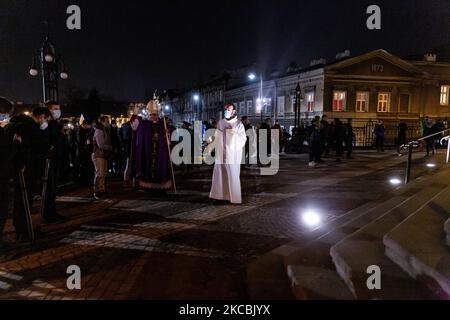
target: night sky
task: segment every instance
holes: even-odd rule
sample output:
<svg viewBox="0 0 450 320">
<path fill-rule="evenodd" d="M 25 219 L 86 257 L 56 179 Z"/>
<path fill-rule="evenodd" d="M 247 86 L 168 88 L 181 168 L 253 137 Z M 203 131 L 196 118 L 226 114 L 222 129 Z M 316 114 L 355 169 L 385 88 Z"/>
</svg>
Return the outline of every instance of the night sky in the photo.
<svg viewBox="0 0 450 320">
<path fill-rule="evenodd" d="M 135 101 L 144 99 L 146 87 L 163 89 L 177 86 L 187 86 L 218 72 L 256 63 L 258 69 L 267 72 L 278 69 L 283 70 L 293 60 L 306 67 L 311 59 L 323 56 L 331 60 L 339 50 L 351 49 L 352 55 L 380 48 L 402 56 L 424 52 L 450 43 L 450 0 L 363 0 L 359 1 L 341 0 L 328 1 L 318 0 L 229 0 L 215 1 L 187 0 L 141 1 L 136 0 L 116 1 L 94 0 L 0 0 L 0 96 L 31 103 L 41 101 L 40 81 L 27 75 L 33 51 L 39 48 L 46 30 L 43 21 L 51 21 L 50 36 L 69 70 L 70 80 L 61 83 L 62 95 L 70 88 L 81 88 L 87 91 L 96 86 L 101 94 L 125 101 Z M 70 31 L 65 28 L 66 9 L 69 4 L 78 4 L 82 11 L 82 31 Z M 366 7 L 371 4 L 378 4 L 382 10 L 382 31 L 369 31 L 366 27 Z"/>
</svg>

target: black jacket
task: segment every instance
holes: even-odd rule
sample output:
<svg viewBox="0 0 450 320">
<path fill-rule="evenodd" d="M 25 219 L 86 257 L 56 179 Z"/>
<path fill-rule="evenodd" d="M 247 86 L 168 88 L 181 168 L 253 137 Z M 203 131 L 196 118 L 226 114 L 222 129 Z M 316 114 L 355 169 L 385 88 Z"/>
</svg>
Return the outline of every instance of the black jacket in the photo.
<svg viewBox="0 0 450 320">
<path fill-rule="evenodd" d="M 7 132 L 4 128 L 0 127 L 0 180 L 7 180 L 12 177 L 12 173 L 14 172 L 14 159 L 18 150 L 18 142 L 13 142 L 13 136 L 7 133 Z"/>
<path fill-rule="evenodd" d="M 21 169 L 26 168 L 25 174 L 29 176 L 33 183 L 33 187 L 35 187 L 42 176 L 47 152 L 48 148 L 48 144 L 45 138 L 44 131 L 40 129 L 39 125 L 30 117 L 23 115 L 19 115 L 11 119 L 9 124 L 5 128 L 7 137 L 11 140 L 15 134 L 19 135 L 22 139 L 22 143 L 15 145 L 15 149 L 13 161 L 14 168 L 14 172 Z"/>
<path fill-rule="evenodd" d="M 44 132 L 46 136 L 46 143 L 48 144 L 47 148 L 48 157 L 55 160 L 55 164 L 61 164 L 69 153 L 66 138 L 63 133 L 63 125 L 57 121 L 51 120 L 49 123 L 48 127 Z"/>
</svg>

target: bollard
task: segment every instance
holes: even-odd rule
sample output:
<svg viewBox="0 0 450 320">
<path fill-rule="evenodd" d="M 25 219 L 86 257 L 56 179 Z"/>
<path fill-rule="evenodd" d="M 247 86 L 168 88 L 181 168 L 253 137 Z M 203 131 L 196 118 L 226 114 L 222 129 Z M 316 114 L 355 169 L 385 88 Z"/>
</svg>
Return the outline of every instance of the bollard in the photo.
<svg viewBox="0 0 450 320">
<path fill-rule="evenodd" d="M 411 171 L 412 163 L 413 145 L 413 143 L 409 143 L 408 146 L 408 158 L 406 171 L 405 182 L 407 185 L 410 181 Z"/>
</svg>

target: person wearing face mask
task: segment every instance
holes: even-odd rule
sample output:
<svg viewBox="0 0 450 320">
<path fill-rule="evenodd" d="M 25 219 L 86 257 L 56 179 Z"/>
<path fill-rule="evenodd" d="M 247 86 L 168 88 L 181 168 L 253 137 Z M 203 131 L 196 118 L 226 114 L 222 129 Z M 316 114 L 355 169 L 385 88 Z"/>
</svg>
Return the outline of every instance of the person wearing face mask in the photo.
<svg viewBox="0 0 450 320">
<path fill-rule="evenodd" d="M 43 223 L 55 223 L 64 221 L 64 217 L 60 215 L 56 212 L 56 198 L 61 168 L 69 151 L 66 146 L 66 139 L 64 135 L 64 127 L 60 120 L 61 116 L 61 109 L 59 103 L 52 101 L 50 101 L 45 104 L 51 115 L 46 132 L 45 130 L 48 145 L 46 167 L 48 164 L 48 175 L 44 177 L 46 185 L 42 213 Z"/>
<path fill-rule="evenodd" d="M 225 107 L 224 114 L 224 119 L 218 122 L 216 132 L 214 139 L 216 154 L 214 170 L 211 189 L 209 197 L 214 200 L 215 205 L 224 201 L 230 202 L 233 204 L 242 204 L 240 174 L 242 156 L 247 138 L 244 125 L 237 117 L 237 111 L 235 106 L 231 104 Z"/>
<path fill-rule="evenodd" d="M 22 114 L 11 118 L 8 125 L 4 128 L 7 136 L 12 139 L 15 145 L 13 164 L 14 194 L 13 222 L 16 232 L 16 239 L 19 241 L 29 241 L 30 237 L 27 220 L 27 211 L 25 206 L 20 178 L 22 171 L 25 181 L 25 192 L 29 201 L 28 206 L 31 207 L 31 203 L 34 194 L 40 193 L 39 187 L 43 171 L 46 153 L 48 147 L 45 132 L 48 126 L 48 121 L 51 115 L 47 108 L 39 107 L 33 110 L 31 117 Z"/>
</svg>

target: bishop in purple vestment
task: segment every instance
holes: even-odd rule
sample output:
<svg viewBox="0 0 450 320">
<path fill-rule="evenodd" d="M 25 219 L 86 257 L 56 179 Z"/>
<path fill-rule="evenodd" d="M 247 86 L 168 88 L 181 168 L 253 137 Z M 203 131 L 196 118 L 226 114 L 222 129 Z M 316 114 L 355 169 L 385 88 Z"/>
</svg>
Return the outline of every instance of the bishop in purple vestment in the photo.
<svg viewBox="0 0 450 320">
<path fill-rule="evenodd" d="M 167 144 L 167 140 L 166 131 L 163 119 L 159 119 L 157 112 L 157 105 L 156 101 L 152 101 L 147 105 L 147 109 L 150 114 L 150 119 L 146 120 L 140 120 L 138 126 L 135 122 L 134 129 L 137 126 L 135 138 L 135 159 L 136 179 L 141 187 L 148 189 L 170 189 L 172 185 L 169 150 Z"/>
</svg>

